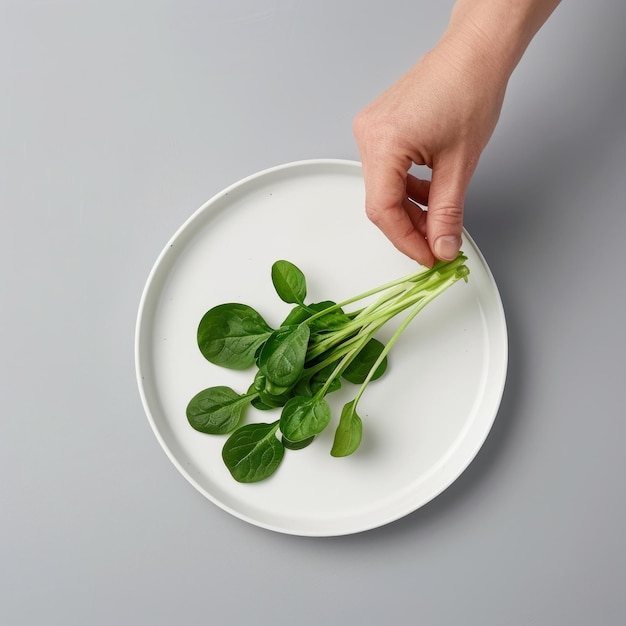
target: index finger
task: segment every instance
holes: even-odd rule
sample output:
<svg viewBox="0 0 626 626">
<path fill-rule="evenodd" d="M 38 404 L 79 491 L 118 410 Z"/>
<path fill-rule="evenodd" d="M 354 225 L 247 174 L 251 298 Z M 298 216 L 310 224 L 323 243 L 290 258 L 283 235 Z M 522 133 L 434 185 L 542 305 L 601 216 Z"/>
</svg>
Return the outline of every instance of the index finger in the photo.
<svg viewBox="0 0 626 626">
<path fill-rule="evenodd" d="M 397 249 L 409 257 L 424 265 L 432 266 L 434 258 L 425 237 L 417 228 L 404 205 L 407 198 L 407 183 L 408 171 L 412 164 L 411 159 L 393 162 L 389 159 L 373 158 L 365 158 L 362 163 L 365 183 L 365 209 L 368 217 L 384 234 Z"/>
</svg>

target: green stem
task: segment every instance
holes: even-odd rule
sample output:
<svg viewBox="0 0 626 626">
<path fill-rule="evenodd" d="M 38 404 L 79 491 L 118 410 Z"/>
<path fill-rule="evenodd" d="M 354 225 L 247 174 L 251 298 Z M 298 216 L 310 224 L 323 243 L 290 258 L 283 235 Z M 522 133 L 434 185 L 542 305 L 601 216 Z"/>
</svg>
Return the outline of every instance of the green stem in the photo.
<svg viewBox="0 0 626 626">
<path fill-rule="evenodd" d="M 308 370 L 312 374 L 341 359 L 326 381 L 319 393 L 323 397 L 334 380 L 342 375 L 345 370 L 358 355 L 363 347 L 371 340 L 382 325 L 381 323 L 363 329 L 354 339 L 351 343 L 355 343 L 356 345 L 345 346 L 345 343 L 336 351 L 330 352 L 329 356 L 320 363 L 312 367 Z"/>
<path fill-rule="evenodd" d="M 413 308 L 400 325 L 386 344 L 378 358 L 371 368 L 366 378 L 362 384 L 355 398 L 353 405 L 355 409 L 362 395 L 380 364 L 406 328 L 419 312 L 425 308 L 425 306 L 459 280 L 467 276 L 467 272 L 455 272 L 455 274 L 447 278 L 447 280 L 417 302 Z"/>
<path fill-rule="evenodd" d="M 351 335 L 358 336 L 362 328 L 374 323 L 379 327 L 396 315 L 414 304 L 419 298 L 424 297 L 423 290 L 427 293 L 428 289 L 420 289 L 417 293 L 413 293 L 415 286 L 408 289 L 404 288 L 399 291 L 395 290 L 392 295 L 381 298 L 375 303 L 366 308 L 350 322 L 345 324 L 341 329 L 324 336 L 318 340 L 313 340 L 307 354 L 307 359 L 312 359 L 331 349 L 336 345 L 349 342 Z"/>
<path fill-rule="evenodd" d="M 419 283 L 419 281 L 426 280 L 443 266 L 457 265 L 465 261 L 466 258 L 461 251 L 458 256 L 454 261 L 446 262 L 438 262 L 431 268 L 426 269 L 422 268 L 417 272 L 389 282 L 385 284 L 367 291 L 338 303 L 328 308 L 318 312 L 306 321 L 309 322 L 318 318 L 329 312 L 342 308 L 348 305 L 388 290 L 399 285 L 407 283 Z"/>
</svg>

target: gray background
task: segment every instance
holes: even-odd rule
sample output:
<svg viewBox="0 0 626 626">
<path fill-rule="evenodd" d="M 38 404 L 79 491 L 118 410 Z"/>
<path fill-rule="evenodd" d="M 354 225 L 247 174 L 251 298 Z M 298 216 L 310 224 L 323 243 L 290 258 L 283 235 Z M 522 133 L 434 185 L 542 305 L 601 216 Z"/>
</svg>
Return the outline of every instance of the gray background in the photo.
<svg viewBox="0 0 626 626">
<path fill-rule="evenodd" d="M 160 448 L 143 413 L 134 377 L 133 349 L 135 317 L 143 285 L 158 253 L 181 223 L 210 196 L 242 177 L 282 162 L 319 157 L 358 158 L 350 127 L 353 116 L 436 42 L 447 21 L 452 2 L 389 0 L 384 2 L 265 0 L 128 2 L 0 0 L 0 217 L 2 225 L 0 335 L 2 430 L 0 437 L 0 624 L 341 624 L 617 625 L 626 623 L 625 485 L 623 455 L 626 433 L 624 252 L 626 179 L 625 88 L 626 2 L 565 0 L 536 38 L 513 76 L 499 126 L 477 170 L 467 200 L 467 227 L 483 251 L 500 286 L 510 329 L 510 371 L 502 406 L 490 437 L 470 468 L 441 496 L 401 521 L 367 533 L 332 539 L 295 538 L 266 531 L 237 520 L 208 502 L 183 479 Z"/>
</svg>

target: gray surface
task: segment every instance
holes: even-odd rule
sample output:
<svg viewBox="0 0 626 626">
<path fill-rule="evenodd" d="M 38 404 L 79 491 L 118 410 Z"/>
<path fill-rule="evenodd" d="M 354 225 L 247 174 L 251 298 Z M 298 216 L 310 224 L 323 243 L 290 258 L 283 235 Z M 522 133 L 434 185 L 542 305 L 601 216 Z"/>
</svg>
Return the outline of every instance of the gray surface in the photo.
<svg viewBox="0 0 626 626">
<path fill-rule="evenodd" d="M 616 625 L 626 622 L 626 580 L 624 442 L 626 437 L 623 245 L 626 229 L 625 2 L 566 0 L 539 34 L 513 77 L 499 126 L 475 176 L 468 199 L 467 226 L 488 259 L 501 288 L 510 328 L 510 372 L 502 407 L 490 437 L 472 465 L 454 485 L 427 506 L 395 524 L 360 535 L 322 540 L 283 536 L 242 523 L 208 502 L 182 478 L 161 450 L 142 411 L 133 373 L 134 322 L 141 290 L 156 256 L 175 229 L 210 196 L 239 178 L 278 163 L 313 157 L 357 158 L 350 127 L 353 115 L 434 43 L 446 22 L 451 2 L 390 1 L 366 5 L 357 1 L 107 2 L 0 0 L 0 223 L 2 227 L 0 334 L 2 433 L 0 440 L 0 623 L 5 624 L 281 624 L 527 624 Z"/>
</svg>

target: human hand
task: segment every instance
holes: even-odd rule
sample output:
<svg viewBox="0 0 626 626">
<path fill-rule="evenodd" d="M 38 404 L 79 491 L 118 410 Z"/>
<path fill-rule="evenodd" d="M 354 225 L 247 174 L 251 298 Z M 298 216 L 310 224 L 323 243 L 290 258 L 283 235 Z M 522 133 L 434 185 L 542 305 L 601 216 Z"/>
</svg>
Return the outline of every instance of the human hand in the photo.
<svg viewBox="0 0 626 626">
<path fill-rule="evenodd" d="M 389 89 L 357 115 L 354 122 L 354 134 L 361 157 L 365 183 L 367 215 L 400 251 L 424 265 L 431 266 L 436 259 L 449 260 L 455 258 L 461 245 L 464 199 L 471 178 L 499 117 L 509 72 L 498 67 L 497 60 L 483 57 L 470 48 L 463 36 L 455 39 L 444 39 Z M 413 164 L 428 166 L 432 171 L 431 180 L 423 180 L 409 173 Z M 415 203 L 429 207 L 426 211 Z"/>
</svg>

